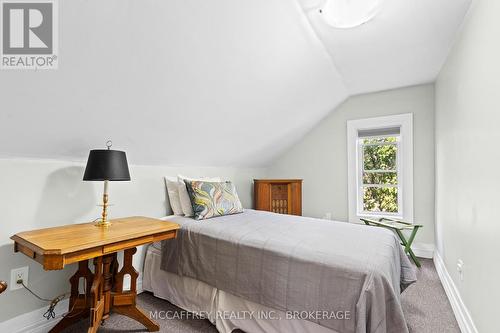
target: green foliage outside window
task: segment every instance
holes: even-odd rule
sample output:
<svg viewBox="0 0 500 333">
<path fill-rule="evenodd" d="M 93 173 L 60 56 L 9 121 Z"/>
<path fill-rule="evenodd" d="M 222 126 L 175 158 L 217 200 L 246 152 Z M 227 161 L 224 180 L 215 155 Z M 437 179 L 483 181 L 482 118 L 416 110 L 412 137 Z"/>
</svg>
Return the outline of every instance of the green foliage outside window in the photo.
<svg viewBox="0 0 500 333">
<path fill-rule="evenodd" d="M 398 213 L 398 190 L 397 186 L 398 182 L 397 165 L 397 137 L 381 137 L 379 138 L 369 138 L 363 139 L 362 145 L 363 153 L 363 210 L 371 212 L 383 212 Z"/>
<path fill-rule="evenodd" d="M 364 211 L 375 212 L 382 212 L 397 213 L 398 211 L 397 188 L 395 187 L 390 188 L 388 187 L 382 188 L 368 187 L 364 187 L 363 208 Z"/>
</svg>

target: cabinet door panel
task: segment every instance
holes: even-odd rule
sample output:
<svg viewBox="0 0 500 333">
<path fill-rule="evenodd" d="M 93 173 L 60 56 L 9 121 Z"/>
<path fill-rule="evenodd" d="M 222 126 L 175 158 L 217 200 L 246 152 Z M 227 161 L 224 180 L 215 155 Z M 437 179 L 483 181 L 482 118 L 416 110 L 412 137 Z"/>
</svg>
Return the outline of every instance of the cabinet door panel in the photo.
<svg viewBox="0 0 500 333">
<path fill-rule="evenodd" d="M 271 184 L 271 211 L 276 213 L 287 214 L 289 211 L 289 188 L 288 184 Z"/>
<path fill-rule="evenodd" d="M 256 183 L 254 187 L 254 191 L 255 209 L 259 210 L 270 211 L 271 211 L 271 195 L 270 188 L 271 190 L 270 184 L 266 183 Z"/>
<path fill-rule="evenodd" d="M 301 192 L 301 180 L 256 180 L 254 184 L 254 199 L 255 209 L 260 210 L 269 211 L 284 214 L 302 215 Z"/>
</svg>

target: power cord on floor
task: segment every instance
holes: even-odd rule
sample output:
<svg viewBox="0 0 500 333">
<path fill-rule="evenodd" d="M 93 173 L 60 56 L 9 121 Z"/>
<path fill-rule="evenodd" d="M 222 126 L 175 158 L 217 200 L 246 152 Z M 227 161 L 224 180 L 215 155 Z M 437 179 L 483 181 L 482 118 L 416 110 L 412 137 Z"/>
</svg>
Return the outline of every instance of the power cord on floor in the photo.
<svg viewBox="0 0 500 333">
<path fill-rule="evenodd" d="M 20 279 L 15 282 L 18 284 L 20 284 L 33 295 L 33 296 L 42 301 L 50 303 L 48 310 L 44 313 L 43 317 L 49 320 L 55 318 L 56 315 L 55 308 L 59 302 L 65 299 L 71 293 L 65 293 L 58 296 L 53 299 L 47 299 L 42 297 L 38 295 L 25 285 L 23 280 Z M 76 302 L 73 302 L 71 309 L 62 317 L 73 317 L 81 313 L 86 309 L 84 309 L 77 313 L 70 316 L 68 315 L 73 312 Z M 86 284 L 84 284 L 84 292 L 85 298 L 84 302 L 87 303 L 87 295 Z M 97 218 L 90 223 L 93 223 L 101 219 Z"/>
<path fill-rule="evenodd" d="M 56 315 L 55 308 L 58 303 L 64 299 L 69 295 L 69 293 L 65 293 L 58 296 L 53 299 L 47 299 L 42 297 L 38 295 L 27 286 L 25 285 L 23 280 L 21 279 L 20 279 L 15 282 L 18 284 L 20 284 L 27 290 L 35 297 L 40 300 L 46 302 L 50 302 L 49 307 L 45 313 L 42 316 L 48 320 L 55 318 Z"/>
<path fill-rule="evenodd" d="M 49 308 L 42 316 L 48 320 L 55 318 L 56 315 L 55 308 L 59 302 L 65 299 L 66 297 L 72 295 L 69 293 L 65 293 L 58 296 L 53 299 L 47 299 L 42 297 L 38 295 L 27 286 L 21 278 L 15 282 L 18 284 L 20 284 L 27 290 L 35 297 L 40 300 L 45 302 L 49 302 Z M 73 302 L 71 309 L 67 313 L 62 316 L 65 317 L 73 317 L 78 315 L 82 313 L 85 309 L 73 314 L 72 313 L 74 309 L 76 302 Z M 84 294 L 85 300 L 84 298 L 85 305 L 87 301 L 87 291 L 86 284 L 84 284 Z M 90 223 L 95 223 L 102 218 L 96 218 Z"/>
</svg>

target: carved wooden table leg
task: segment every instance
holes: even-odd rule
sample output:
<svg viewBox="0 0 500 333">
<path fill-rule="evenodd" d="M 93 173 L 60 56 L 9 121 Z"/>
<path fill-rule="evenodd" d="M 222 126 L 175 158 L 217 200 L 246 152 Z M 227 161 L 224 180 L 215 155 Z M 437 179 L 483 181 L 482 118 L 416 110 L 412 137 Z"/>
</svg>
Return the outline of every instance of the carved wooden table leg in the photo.
<svg viewBox="0 0 500 333">
<path fill-rule="evenodd" d="M 124 263 L 122 268 L 118 272 L 118 263 L 116 253 L 95 258 L 94 261 L 95 270 L 93 274 L 88 267 L 88 260 L 80 261 L 78 271 L 70 278 L 71 287 L 70 312 L 49 332 L 57 333 L 81 319 L 90 315 L 90 325 L 88 329 L 88 333 L 96 333 L 99 327 L 104 320 L 109 317 L 111 311 L 124 315 L 136 320 L 144 325 L 150 331 L 159 331 L 159 325 L 149 318 L 149 316 L 136 306 L 137 284 L 138 273 L 132 265 L 132 261 L 133 255 L 137 252 L 136 248 L 132 248 L 124 251 Z M 123 291 L 123 284 L 124 276 L 128 274 L 130 278 L 131 285 L 128 291 Z M 79 293 L 79 280 L 84 277 L 86 287 L 85 294 Z"/>
<path fill-rule="evenodd" d="M 113 254 L 103 256 L 103 277 L 104 281 L 103 286 L 104 304 L 103 321 L 108 318 L 110 314 L 111 298 L 111 293 L 113 281 L 113 274 L 111 266 L 115 259 L 116 255 Z"/>
<path fill-rule="evenodd" d="M 90 326 L 87 333 L 96 333 L 101 323 L 104 311 L 105 299 L 103 292 L 104 279 L 103 276 L 103 257 L 98 257 L 94 259 L 95 271 L 92 285 L 91 290 L 92 299 L 90 313 Z"/>
<path fill-rule="evenodd" d="M 114 290 L 115 281 L 117 273 L 118 273 L 119 265 L 117 258 L 117 253 L 113 253 L 113 261 L 111 265 L 111 270 L 113 278 L 112 281 L 113 288 L 112 289 Z"/>
<path fill-rule="evenodd" d="M 132 257 L 137 252 L 136 248 L 132 248 L 124 250 L 124 261 L 122 269 L 115 275 L 114 282 L 115 280 L 114 290 L 112 294 L 112 311 L 129 317 L 143 324 L 150 331 L 159 331 L 159 325 L 152 320 L 141 310 L 136 306 L 137 284 L 138 273 L 132 265 Z M 123 291 L 123 279 L 126 274 L 129 274 L 131 278 L 131 286 L 129 291 Z"/>
<path fill-rule="evenodd" d="M 72 324 L 89 315 L 90 307 L 90 291 L 94 276 L 88 266 L 88 260 L 86 260 L 79 262 L 78 269 L 70 279 L 71 289 L 71 294 L 69 304 L 69 311 L 50 331 L 50 333 L 56 333 L 61 331 Z M 81 278 L 84 278 L 85 282 L 85 293 L 81 294 L 79 291 L 79 283 Z"/>
</svg>

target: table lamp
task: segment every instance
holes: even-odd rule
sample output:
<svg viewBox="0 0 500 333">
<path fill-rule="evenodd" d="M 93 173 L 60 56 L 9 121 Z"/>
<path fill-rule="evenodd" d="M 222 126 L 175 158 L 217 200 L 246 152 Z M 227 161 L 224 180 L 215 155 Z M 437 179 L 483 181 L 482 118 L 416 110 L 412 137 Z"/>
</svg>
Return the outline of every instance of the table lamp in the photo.
<svg viewBox="0 0 500 333">
<path fill-rule="evenodd" d="M 115 150 L 111 150 L 112 142 L 108 140 L 107 144 L 107 149 L 90 150 L 88 159 L 83 179 L 85 181 L 104 181 L 104 185 L 102 218 L 100 218 L 96 225 L 100 227 L 108 227 L 112 224 L 107 220 L 108 194 L 108 181 L 130 181 L 130 176 L 125 152 Z"/>
</svg>

